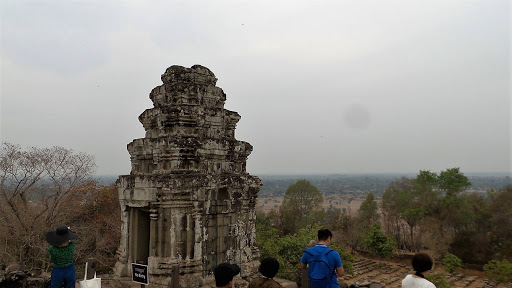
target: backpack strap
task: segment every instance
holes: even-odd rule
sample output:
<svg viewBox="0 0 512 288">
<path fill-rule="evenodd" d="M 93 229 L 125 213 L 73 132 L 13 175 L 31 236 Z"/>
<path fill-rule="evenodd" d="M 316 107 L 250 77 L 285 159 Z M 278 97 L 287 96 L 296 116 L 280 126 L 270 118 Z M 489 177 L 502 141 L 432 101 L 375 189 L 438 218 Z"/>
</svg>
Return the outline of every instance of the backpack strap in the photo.
<svg viewBox="0 0 512 288">
<path fill-rule="evenodd" d="M 335 268 L 331 267 L 329 266 L 331 265 L 326 265 L 330 268 L 332 268 L 331 271 L 332 269 L 329 279 L 333 279 L 331 278 L 333 277 L 335 272 Z M 309 248 L 304 250 L 304 253 L 306 253 L 314 257 L 316 256 L 316 255 L 309 251 L 308 250 Z M 327 259 L 327 255 L 333 251 L 335 250 L 329 248 L 329 249 L 325 255 Z"/>
<path fill-rule="evenodd" d="M 330 274 L 330 279 L 332 279 L 332 276 L 333 278 L 335 272 L 335 268 L 329 266 L 330 265 L 328 265 L 331 269 L 332 268 L 331 275 Z M 328 249 L 330 250 L 326 253 L 325 254 L 325 255 L 327 259 L 327 255 L 333 251 L 335 250 L 331 249 Z"/>
</svg>

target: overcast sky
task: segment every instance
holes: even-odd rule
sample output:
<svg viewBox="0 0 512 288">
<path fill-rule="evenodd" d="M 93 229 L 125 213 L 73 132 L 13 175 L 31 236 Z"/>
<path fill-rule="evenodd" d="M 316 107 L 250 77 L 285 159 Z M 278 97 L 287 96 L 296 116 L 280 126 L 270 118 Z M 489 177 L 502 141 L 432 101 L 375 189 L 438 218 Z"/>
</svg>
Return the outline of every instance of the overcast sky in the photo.
<svg viewBox="0 0 512 288">
<path fill-rule="evenodd" d="M 236 111 L 243 117 L 237 126 L 236 138 L 250 143 L 255 147 L 247 162 L 250 174 L 339 173 L 415 173 L 421 170 L 438 171 L 459 166 L 463 173 L 511 171 L 511 5 L 509 1 L 433 1 L 390 0 L 360 1 L 261 1 L 190 1 L 36 1 L 6 0 L 1 2 L 1 71 L 0 132 L 1 140 L 28 146 L 48 147 L 56 145 L 95 155 L 98 174 L 126 174 L 130 172 L 130 159 L 125 146 L 134 139 L 144 137 L 144 130 L 137 117 L 146 109 L 153 108 L 148 92 L 161 83 L 160 76 L 171 65 L 191 66 L 197 63 L 207 67 L 219 78 L 217 84 L 227 94 L 226 109 Z"/>
</svg>

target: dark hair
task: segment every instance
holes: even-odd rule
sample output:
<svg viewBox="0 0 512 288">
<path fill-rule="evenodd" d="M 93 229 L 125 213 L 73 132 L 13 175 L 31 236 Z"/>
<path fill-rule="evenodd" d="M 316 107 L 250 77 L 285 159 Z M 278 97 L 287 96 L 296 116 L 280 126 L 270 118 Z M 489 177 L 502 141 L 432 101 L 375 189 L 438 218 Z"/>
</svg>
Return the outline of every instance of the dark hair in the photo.
<svg viewBox="0 0 512 288">
<path fill-rule="evenodd" d="M 330 230 L 326 229 L 320 229 L 322 230 L 318 230 L 318 240 L 320 241 L 324 241 L 328 239 L 330 237 L 332 238 L 333 235 Z"/>
<path fill-rule="evenodd" d="M 239 273 L 240 273 L 240 269 L 238 265 L 234 264 L 224 263 L 222 263 L 215 267 L 214 271 L 214 275 L 217 287 L 222 287 L 226 286 L 229 282 L 233 280 L 233 277 Z"/>
<path fill-rule="evenodd" d="M 418 253 L 413 256 L 412 261 L 412 265 L 415 271 L 418 272 L 424 272 L 432 269 L 433 264 L 433 260 L 432 259 L 428 254 L 424 253 Z"/>
<path fill-rule="evenodd" d="M 264 276 L 268 278 L 273 278 L 277 273 L 280 267 L 279 263 L 276 259 L 271 257 L 267 257 L 262 260 L 259 269 L 260 273 Z"/>
</svg>

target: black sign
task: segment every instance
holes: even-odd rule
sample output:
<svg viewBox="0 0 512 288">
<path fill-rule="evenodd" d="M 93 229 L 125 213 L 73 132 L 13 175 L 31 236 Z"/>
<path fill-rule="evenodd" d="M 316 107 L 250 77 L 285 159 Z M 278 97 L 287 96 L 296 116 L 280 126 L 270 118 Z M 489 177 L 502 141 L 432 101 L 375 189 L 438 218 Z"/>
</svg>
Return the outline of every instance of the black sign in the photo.
<svg viewBox="0 0 512 288">
<path fill-rule="evenodd" d="M 148 271 L 148 267 L 149 266 L 140 264 L 132 263 L 132 281 L 138 283 L 147 285 L 149 284 Z"/>
</svg>

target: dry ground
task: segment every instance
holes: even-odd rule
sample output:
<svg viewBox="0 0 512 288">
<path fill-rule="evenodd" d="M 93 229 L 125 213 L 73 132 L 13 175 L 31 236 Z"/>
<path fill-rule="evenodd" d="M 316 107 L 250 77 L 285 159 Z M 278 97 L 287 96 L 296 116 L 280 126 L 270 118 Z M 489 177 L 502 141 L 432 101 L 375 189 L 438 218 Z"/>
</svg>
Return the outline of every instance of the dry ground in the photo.
<svg viewBox="0 0 512 288">
<path fill-rule="evenodd" d="M 365 199 L 366 195 L 357 196 L 347 195 L 329 195 L 324 197 L 323 209 L 327 209 L 332 206 L 332 207 L 342 209 L 346 209 L 347 211 L 356 212 L 359 208 L 361 204 Z M 277 211 L 281 205 L 284 197 L 273 197 L 271 198 L 258 198 L 256 202 L 256 210 L 261 211 L 267 213 L 273 210 Z M 380 204 L 380 199 L 376 201 Z"/>
<path fill-rule="evenodd" d="M 378 282 L 388 288 L 401 288 L 401 280 L 408 274 L 412 273 L 410 265 L 405 263 L 384 261 L 361 257 L 358 257 L 354 264 L 354 276 L 345 276 L 343 280 L 349 285 L 354 283 L 358 284 L 362 284 L 370 282 Z M 474 270 L 464 270 L 450 276 L 453 281 L 452 288 L 489 288 L 493 287 L 500 288 L 508 288 L 512 287 L 512 283 L 500 284 L 499 285 L 494 283 L 487 278 L 483 272 Z M 434 272 L 443 272 L 442 267 L 436 267 Z"/>
</svg>

